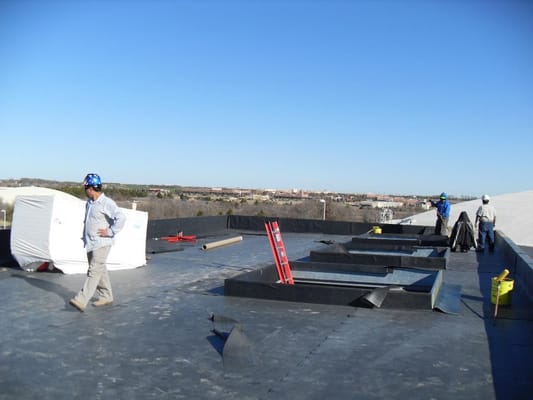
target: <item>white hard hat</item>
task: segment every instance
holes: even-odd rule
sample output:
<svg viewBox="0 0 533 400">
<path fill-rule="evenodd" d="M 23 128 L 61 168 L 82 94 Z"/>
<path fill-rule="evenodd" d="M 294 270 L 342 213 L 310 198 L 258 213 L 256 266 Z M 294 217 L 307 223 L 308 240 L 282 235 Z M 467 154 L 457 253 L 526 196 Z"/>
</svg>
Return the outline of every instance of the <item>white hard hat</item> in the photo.
<svg viewBox="0 0 533 400">
<path fill-rule="evenodd" d="M 481 199 L 483 200 L 481 201 L 489 201 L 490 199 L 489 195 L 485 195 L 487 194 L 483 195 Z"/>
</svg>

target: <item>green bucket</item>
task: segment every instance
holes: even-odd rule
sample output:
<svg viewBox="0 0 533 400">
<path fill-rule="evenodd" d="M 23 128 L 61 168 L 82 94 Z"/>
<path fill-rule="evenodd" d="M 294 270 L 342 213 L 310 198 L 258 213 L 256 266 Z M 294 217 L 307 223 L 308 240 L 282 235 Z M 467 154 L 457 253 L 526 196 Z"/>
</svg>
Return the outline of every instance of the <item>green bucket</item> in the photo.
<svg viewBox="0 0 533 400">
<path fill-rule="evenodd" d="M 511 303 L 512 292 L 514 285 L 514 280 L 506 278 L 501 281 L 500 282 L 497 276 L 492 278 L 491 303 L 496 305 L 498 294 L 498 285 L 499 287 L 499 294 L 498 305 L 510 305 Z"/>
</svg>

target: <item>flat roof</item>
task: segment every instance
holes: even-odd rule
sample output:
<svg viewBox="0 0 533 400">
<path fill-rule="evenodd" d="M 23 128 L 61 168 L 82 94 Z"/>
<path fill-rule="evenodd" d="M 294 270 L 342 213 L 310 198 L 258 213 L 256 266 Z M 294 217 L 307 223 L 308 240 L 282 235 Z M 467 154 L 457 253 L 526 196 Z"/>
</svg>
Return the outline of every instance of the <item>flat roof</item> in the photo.
<svg viewBox="0 0 533 400">
<path fill-rule="evenodd" d="M 364 308 L 232 297 L 224 296 L 224 279 L 274 263 L 266 235 L 229 230 L 224 234 L 202 238 L 197 243 L 176 243 L 176 251 L 150 254 L 147 266 L 138 269 L 110 272 L 115 298 L 113 306 L 101 308 L 89 307 L 83 314 L 68 306 L 68 301 L 82 286 L 85 276 L 56 273 L 31 273 L 5 267 L 0 274 L 0 356 L 0 399 L 71 399 L 75 398 L 130 399 L 378 399 L 529 399 L 533 390 L 533 308 L 517 286 L 513 292 L 512 306 L 500 306 L 496 320 L 491 302 L 491 281 L 506 265 L 497 246 L 495 253 L 451 253 L 447 269 L 443 271 L 445 283 L 461 285 L 460 314 L 453 315 L 431 310 Z M 282 233 L 290 261 L 303 258 L 322 241 L 346 242 L 353 236 L 315 233 Z M 231 245 L 206 251 L 200 249 L 204 243 L 242 234 L 243 240 Z M 234 331 L 239 333 L 240 343 L 225 355 L 223 338 Z"/>
</svg>

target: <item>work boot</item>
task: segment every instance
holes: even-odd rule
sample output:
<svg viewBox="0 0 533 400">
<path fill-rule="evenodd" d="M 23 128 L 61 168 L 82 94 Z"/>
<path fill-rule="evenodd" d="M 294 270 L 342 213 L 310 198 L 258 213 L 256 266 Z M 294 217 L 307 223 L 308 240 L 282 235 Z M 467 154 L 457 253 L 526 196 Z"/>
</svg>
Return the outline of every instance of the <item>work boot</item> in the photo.
<svg viewBox="0 0 533 400">
<path fill-rule="evenodd" d="M 112 304 L 113 300 L 105 299 L 99 299 L 94 302 L 91 304 L 95 307 L 100 307 Z"/>
<path fill-rule="evenodd" d="M 69 300 L 69 304 L 76 308 L 77 309 L 81 312 L 84 312 L 85 310 L 85 306 L 77 300 L 74 298 L 73 298 Z"/>
</svg>

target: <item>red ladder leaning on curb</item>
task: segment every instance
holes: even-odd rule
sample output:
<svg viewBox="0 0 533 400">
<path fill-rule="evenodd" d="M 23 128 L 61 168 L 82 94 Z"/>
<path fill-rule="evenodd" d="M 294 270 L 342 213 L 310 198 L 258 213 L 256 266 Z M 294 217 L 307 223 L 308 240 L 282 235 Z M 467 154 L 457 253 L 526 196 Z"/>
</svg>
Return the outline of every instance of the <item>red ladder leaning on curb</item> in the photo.
<svg viewBox="0 0 533 400">
<path fill-rule="evenodd" d="M 294 281 L 287 256 L 279 227 L 277 221 L 265 221 L 265 226 L 270 244 L 273 254 L 280 282 L 284 284 L 294 284 Z"/>
</svg>

